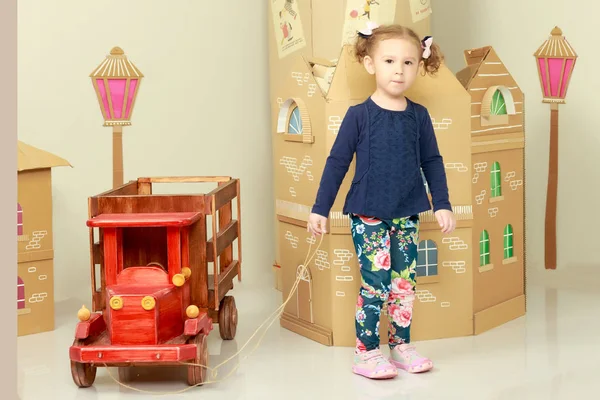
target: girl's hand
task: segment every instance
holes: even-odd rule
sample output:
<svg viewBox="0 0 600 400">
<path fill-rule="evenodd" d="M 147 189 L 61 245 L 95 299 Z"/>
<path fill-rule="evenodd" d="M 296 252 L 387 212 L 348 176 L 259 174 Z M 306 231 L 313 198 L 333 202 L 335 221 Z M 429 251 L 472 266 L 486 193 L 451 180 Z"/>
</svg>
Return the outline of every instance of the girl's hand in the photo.
<svg viewBox="0 0 600 400">
<path fill-rule="evenodd" d="M 442 229 L 442 233 L 452 233 L 456 226 L 456 220 L 454 215 L 452 211 L 446 210 L 438 210 L 435 214 L 438 223 Z"/>
<path fill-rule="evenodd" d="M 326 232 L 327 218 L 315 213 L 311 213 L 308 222 L 307 227 L 307 231 L 312 233 L 314 235 L 319 235 Z"/>
</svg>

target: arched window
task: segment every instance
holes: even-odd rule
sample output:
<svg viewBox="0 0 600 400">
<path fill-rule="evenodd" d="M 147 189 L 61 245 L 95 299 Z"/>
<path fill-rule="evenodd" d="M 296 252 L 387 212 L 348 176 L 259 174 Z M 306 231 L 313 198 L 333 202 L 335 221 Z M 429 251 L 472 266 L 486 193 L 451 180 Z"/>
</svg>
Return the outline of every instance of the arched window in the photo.
<svg viewBox="0 0 600 400">
<path fill-rule="evenodd" d="M 480 117 L 482 126 L 499 125 L 505 125 L 509 123 L 509 115 L 516 115 L 516 110 L 511 90 L 504 86 L 492 86 L 485 93 L 481 103 L 481 113 Z"/>
<path fill-rule="evenodd" d="M 430 240 L 424 240 L 419 243 L 418 248 L 418 252 L 416 268 L 416 274 L 418 277 L 423 276 L 433 276 L 438 275 L 438 250 L 436 245 L 434 241 Z"/>
<path fill-rule="evenodd" d="M 501 175 L 501 170 L 499 162 L 494 162 L 492 167 L 491 174 L 491 197 L 498 197 L 502 196 L 502 192 L 501 183 L 502 182 Z"/>
<path fill-rule="evenodd" d="M 503 237 L 504 235 L 504 259 L 509 259 L 513 257 L 514 256 L 513 233 L 513 229 L 512 225 L 509 224 L 505 226 Z"/>
<path fill-rule="evenodd" d="M 22 236 L 23 234 L 23 211 L 21 206 L 20 203 L 17 203 L 17 234 L 18 236 Z"/>
<path fill-rule="evenodd" d="M 487 230 L 483 230 L 480 236 L 480 266 L 485 266 L 490 264 L 490 239 Z"/>
<path fill-rule="evenodd" d="M 303 101 L 298 98 L 290 98 L 281 104 L 278 116 L 277 125 L 277 133 L 282 134 L 287 142 L 288 141 L 306 143 L 314 143 L 314 137 L 312 134 L 310 119 L 308 113 L 308 109 Z"/>
</svg>

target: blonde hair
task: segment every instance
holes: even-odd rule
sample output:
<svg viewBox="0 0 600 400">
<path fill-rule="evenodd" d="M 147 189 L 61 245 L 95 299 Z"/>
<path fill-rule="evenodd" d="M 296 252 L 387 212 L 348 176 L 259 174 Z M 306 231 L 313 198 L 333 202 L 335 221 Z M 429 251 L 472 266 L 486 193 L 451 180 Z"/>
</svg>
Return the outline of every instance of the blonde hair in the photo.
<svg viewBox="0 0 600 400">
<path fill-rule="evenodd" d="M 383 25 L 372 30 L 372 34 L 365 37 L 359 34 L 354 48 L 357 59 L 361 64 L 366 55 L 371 57 L 377 45 L 380 41 L 391 39 L 409 39 L 419 50 L 421 55 L 421 59 L 424 63 L 425 72 L 434 75 L 439 69 L 444 59 L 444 57 L 439 47 L 436 43 L 432 43 L 431 48 L 431 55 L 427 58 L 422 58 L 423 51 L 422 42 L 418 35 L 411 29 L 407 27 L 399 25 Z"/>
</svg>

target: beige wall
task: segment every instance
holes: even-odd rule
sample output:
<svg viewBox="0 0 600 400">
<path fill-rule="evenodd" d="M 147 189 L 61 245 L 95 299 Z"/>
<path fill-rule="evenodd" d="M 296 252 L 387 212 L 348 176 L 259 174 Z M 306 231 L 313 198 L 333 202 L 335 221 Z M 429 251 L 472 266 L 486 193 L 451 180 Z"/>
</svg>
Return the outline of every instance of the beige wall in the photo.
<svg viewBox="0 0 600 400">
<path fill-rule="evenodd" d="M 111 129 L 103 127 L 100 111 L 88 76 L 113 46 L 120 46 L 145 75 L 134 113 L 133 126 L 124 129 L 125 180 L 144 175 L 202 175 L 227 174 L 242 178 L 243 195 L 244 281 L 269 278 L 274 255 L 271 147 L 268 95 L 267 2 L 176 1 L 151 4 L 143 0 L 88 2 L 65 0 L 54 2 L 32 0 L 19 2 L 18 138 L 68 159 L 75 168 L 57 168 L 53 170 L 56 289 L 57 301 L 73 296 L 89 299 L 88 241 L 85 223 L 87 212 L 86 197 L 111 188 Z M 594 92 L 586 88 L 598 87 L 600 76 L 591 71 L 599 56 L 593 49 L 593 29 L 600 6 L 589 3 L 583 11 L 559 0 L 433 0 L 433 37 L 442 45 L 453 73 L 463 66 L 462 49 L 492 44 L 526 95 L 528 260 L 530 268 L 543 268 L 543 239 L 550 111 L 542 102 L 533 53 L 557 23 L 581 56 L 572 80 L 567 104 L 560 107 L 560 162 L 558 224 L 561 250 L 558 254 L 559 266 L 594 263 L 595 231 L 599 219 L 592 207 L 600 190 L 594 183 L 600 176 L 594 162 L 600 149 L 600 137 L 591 129 L 596 111 Z"/>
<path fill-rule="evenodd" d="M 541 93 L 535 60 L 533 54 L 548 36 L 555 25 L 559 26 L 579 56 L 567 97 L 567 103 L 559 107 L 559 179 L 557 225 L 559 249 L 558 254 L 558 267 L 597 265 L 595 251 L 597 247 L 596 232 L 600 219 L 594 208 L 600 193 L 600 188 L 594 183 L 600 179 L 597 162 L 600 151 L 600 135 L 594 130 L 598 100 L 594 89 L 600 87 L 600 76 L 592 69 L 600 64 L 600 54 L 595 50 L 594 31 L 600 6 L 591 2 L 580 3 L 563 0 L 432 0 L 433 10 L 432 30 L 434 37 L 445 51 L 449 67 L 454 73 L 464 66 L 462 51 L 467 48 L 492 45 L 525 94 L 526 163 L 527 177 L 527 257 L 529 270 L 544 269 L 544 227 L 548 164 L 550 105 L 541 103 Z"/>
<path fill-rule="evenodd" d="M 18 13 L 18 91 L 18 137 L 27 143 L 52 152 L 70 161 L 75 168 L 60 167 L 53 170 L 55 273 L 56 301 L 74 296 L 90 300 L 88 238 L 85 223 L 87 215 L 87 197 L 109 189 L 112 184 L 112 155 L 111 129 L 102 127 L 102 118 L 89 75 L 114 46 L 120 46 L 145 76 L 134 111 L 133 125 L 123 130 L 125 180 L 150 175 L 231 175 L 241 178 L 244 258 L 244 283 L 266 278 L 272 283 L 271 268 L 274 257 L 271 147 L 268 94 L 267 17 L 266 3 L 257 1 L 183 1 L 151 2 L 139 0 L 97 2 L 65 0 L 55 2 L 30 0 L 19 2 Z"/>
</svg>

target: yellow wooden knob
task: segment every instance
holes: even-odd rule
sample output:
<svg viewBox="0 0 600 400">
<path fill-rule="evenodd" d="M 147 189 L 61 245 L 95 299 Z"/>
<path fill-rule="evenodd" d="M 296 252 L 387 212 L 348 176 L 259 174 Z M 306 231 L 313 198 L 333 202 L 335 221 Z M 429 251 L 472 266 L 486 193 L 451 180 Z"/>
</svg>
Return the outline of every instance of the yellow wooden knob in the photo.
<svg viewBox="0 0 600 400">
<path fill-rule="evenodd" d="M 186 267 L 182 268 L 182 273 L 186 279 L 190 279 L 188 278 L 190 277 L 192 272 L 190 268 Z"/>
<path fill-rule="evenodd" d="M 154 309 L 156 303 L 155 299 L 151 296 L 146 296 L 142 299 L 141 303 L 143 308 L 148 311 Z"/>
<path fill-rule="evenodd" d="M 198 307 L 194 305 L 189 305 L 186 310 L 186 314 L 188 317 L 189 318 L 194 318 L 198 317 L 199 313 L 199 309 Z"/>
<path fill-rule="evenodd" d="M 172 281 L 172 282 L 175 286 L 180 287 L 185 283 L 185 276 L 182 274 L 177 274 L 173 276 Z"/>
<path fill-rule="evenodd" d="M 123 301 L 121 297 L 119 296 L 115 296 L 110 299 L 110 307 L 114 310 L 120 310 L 123 306 Z"/>
<path fill-rule="evenodd" d="M 83 322 L 89 320 L 91 315 L 91 314 L 90 310 L 85 307 L 85 305 L 82 305 L 81 309 L 78 311 L 77 315 L 79 320 Z"/>
</svg>

